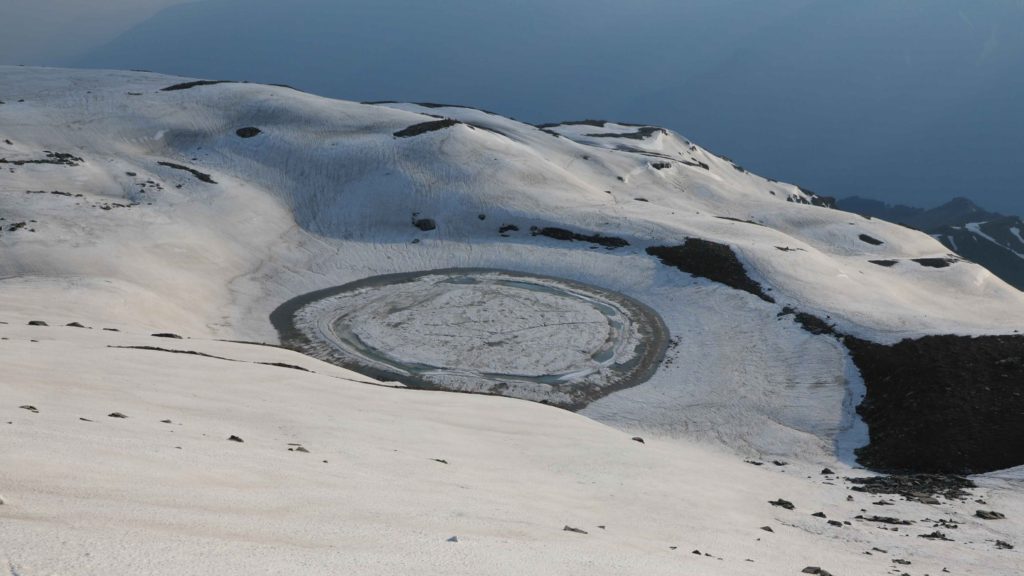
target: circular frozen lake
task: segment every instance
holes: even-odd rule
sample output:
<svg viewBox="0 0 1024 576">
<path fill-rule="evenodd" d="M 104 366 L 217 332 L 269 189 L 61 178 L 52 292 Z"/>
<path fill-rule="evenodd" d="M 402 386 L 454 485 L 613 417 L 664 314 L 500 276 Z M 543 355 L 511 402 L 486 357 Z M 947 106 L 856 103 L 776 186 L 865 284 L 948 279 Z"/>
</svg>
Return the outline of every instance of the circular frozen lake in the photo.
<svg viewBox="0 0 1024 576">
<path fill-rule="evenodd" d="M 379 378 L 397 380 L 412 386 L 511 396 L 569 407 L 580 407 L 614 390 L 638 384 L 650 377 L 664 354 L 667 332 L 659 317 L 651 309 L 622 295 L 568 280 L 496 270 L 454 269 L 373 277 L 296 298 L 279 308 L 271 317 L 285 344 L 311 355 Z"/>
</svg>

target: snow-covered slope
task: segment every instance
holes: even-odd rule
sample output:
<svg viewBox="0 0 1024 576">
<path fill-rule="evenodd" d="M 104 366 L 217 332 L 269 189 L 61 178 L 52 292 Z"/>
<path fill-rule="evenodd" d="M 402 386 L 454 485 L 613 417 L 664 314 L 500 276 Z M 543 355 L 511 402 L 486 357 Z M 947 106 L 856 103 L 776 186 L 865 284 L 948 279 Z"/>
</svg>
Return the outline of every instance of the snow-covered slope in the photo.
<svg viewBox="0 0 1024 576">
<path fill-rule="evenodd" d="M 1024 291 L 1024 238 L 1021 234 L 1024 224 L 1020 217 L 1003 215 L 985 210 L 967 198 L 956 198 L 945 204 L 929 210 L 898 205 L 894 206 L 883 202 L 854 197 L 841 200 L 838 205 L 841 209 L 898 223 L 923 231 L 934 237 L 954 252 L 983 266 L 1011 285 Z"/>
<path fill-rule="evenodd" d="M 812 198 L 794 186 L 759 178 L 665 130 L 590 122 L 538 128 L 474 109 L 405 104 L 366 105 L 320 98 L 282 87 L 226 83 L 164 91 L 182 80 L 144 73 L 53 70 L 9 67 L 0 74 L 0 155 L 3 159 L 3 299 L 37 315 L 63 299 L 74 282 L 74 298 L 104 302 L 82 311 L 88 320 L 133 322 L 198 335 L 268 341 L 277 338 L 266 317 L 278 304 L 298 294 L 379 274 L 459 267 L 492 267 L 559 276 L 619 291 L 655 308 L 678 341 L 676 360 L 641 387 L 608 397 L 591 411 L 612 421 L 693 434 L 751 451 L 829 455 L 835 435 L 850 422 L 846 358 L 841 346 L 774 317 L 785 304 L 827 318 L 845 332 L 885 343 L 924 333 L 1006 333 L 1024 323 L 1024 296 L 977 266 L 962 261 L 938 270 L 911 260 L 946 257 L 947 250 L 932 238 L 888 223 L 810 205 Z M 779 305 L 662 266 L 644 247 L 681 244 L 689 236 L 727 244 Z M 612 250 L 585 242 L 566 242 L 529 234 L 531 227 L 552 227 L 625 239 L 630 245 Z M 393 135 L 442 116 L 459 123 L 406 138 Z M 72 155 L 65 163 L 17 163 L 47 160 L 46 151 Z M 417 219 L 433 219 L 437 229 L 424 232 L 411 224 Z M 244 139 L 235 130 L 255 126 L 260 134 Z M 899 261 L 897 266 L 883 267 L 870 261 Z"/>
<path fill-rule="evenodd" d="M 312 564 L 400 573 L 417 564 L 433 572 L 502 573 L 503 558 L 522 562 L 522 573 L 612 572 L 646 566 L 656 574 L 685 567 L 720 574 L 800 571 L 808 542 L 827 542 L 838 573 L 860 573 L 887 560 L 862 556 L 876 529 L 863 527 L 835 535 L 804 516 L 781 520 L 795 532 L 790 545 L 757 528 L 769 521 L 773 482 L 807 496 L 813 508 L 833 501 L 843 519 L 855 513 L 842 487 L 801 479 L 812 471 L 853 464 L 852 450 L 867 440 L 853 409 L 865 390 L 842 342 L 792 321 L 794 311 L 818 316 L 845 334 L 884 344 L 926 334 L 1007 334 L 1024 324 L 1024 296 L 979 266 L 952 258 L 933 237 L 821 206 L 824 200 L 790 185 L 763 179 L 667 130 L 591 121 L 536 127 L 474 109 L 423 104 L 364 104 L 324 99 L 283 87 L 195 82 L 151 74 L 0 67 L 0 321 L 5 321 L 3 411 L 16 431 L 0 456 L 5 503 L 4 552 L 20 575 L 75 565 L 76 554 L 95 553 L 95 566 L 134 565 L 148 572 L 223 540 L 272 567 L 302 562 L 301 549 L 318 550 Z M 492 268 L 563 278 L 623 294 L 657 311 L 673 339 L 665 360 L 648 382 L 603 396 L 581 412 L 626 434 L 554 409 L 509 400 L 383 389 L 267 366 L 110 346 L 171 347 L 227 358 L 300 365 L 293 353 L 214 342 L 211 338 L 276 342 L 270 312 L 295 296 L 383 274 L 450 268 Z M 726 245 L 759 295 L 680 271 L 668 263 L 688 238 Z M 978 524 L 967 545 L 917 551 L 936 572 L 955 549 L 966 571 L 990 562 L 981 551 L 1005 535 Z M 181 466 L 162 429 L 145 428 L 144 420 L 189 419 L 199 455 L 166 484 L 153 480 Z M 476 470 L 462 479 L 438 478 L 405 462 L 386 464 L 394 449 L 433 466 L 429 458 L 475 462 Z M 289 442 L 320 443 L 333 455 L 288 473 L 279 461 Z M 145 534 L 189 535 L 177 546 L 130 557 L 147 536 L 122 532 L 145 519 Z M 610 513 L 630 527 L 629 537 L 608 545 L 594 528 Z M 73 550 L 47 556 L 60 522 L 76 524 Z M 443 542 L 464 530 L 487 541 L 469 552 Z M 794 467 L 769 472 L 742 462 L 743 458 L 787 459 Z M 563 523 L 587 529 L 590 541 L 555 540 Z M 220 438 L 239 433 L 256 453 L 242 457 Z M 23 326 L 33 320 L 96 326 L 93 331 Z M 138 428 L 110 430 L 107 412 L 123 411 Z M 154 331 L 195 337 L 186 343 L 144 337 Z M 692 546 L 736 562 L 686 556 Z M 128 499 L 109 512 L 99 504 L 121 493 Z M 649 539 L 663 539 L 664 557 L 647 552 Z M 353 528 L 337 533 L 327 528 L 339 517 Z M 656 441 L 641 447 L 628 439 L 636 432 Z M 112 469 L 103 464 L 125 452 L 132 455 Z M 79 416 L 105 423 L 79 429 Z M 345 472 L 319 474 L 338 461 Z M 554 523 L 554 536 L 533 529 Z M 723 532 L 704 532 L 722 518 Z"/>
<path fill-rule="evenodd" d="M 337 369 L 281 349 L 199 339 L 177 340 L 88 327 L 38 326 L 0 325 L 0 350 L 3 435 L 0 442 L 0 562 L 12 574 L 292 574 L 620 574 L 624 573 L 733 575 L 798 574 L 806 566 L 820 566 L 834 574 L 882 574 L 905 559 L 922 573 L 1012 574 L 1021 561 L 1019 551 L 995 549 L 994 541 L 1017 541 L 1024 512 L 1014 480 L 986 478 L 974 495 L 1009 518 L 995 523 L 970 517 L 979 504 L 944 500 L 937 506 L 854 492 L 840 479 L 808 464 L 754 466 L 731 454 L 694 444 L 646 438 L 644 443 L 576 414 L 519 400 L 396 389 L 369 385 Z M 955 542 L 923 540 L 938 516 L 961 523 L 959 529 L 942 528 Z M 914 521 L 896 532 L 880 529 L 888 525 L 855 518 L 875 514 Z M 298 365 L 314 373 L 266 365 L 262 362 Z M 794 503 L 794 511 L 768 504 L 780 498 Z M 200 352 L 209 356 L 170 353 L 165 350 Z M 75 319 L 53 311 L 50 319 Z"/>
</svg>

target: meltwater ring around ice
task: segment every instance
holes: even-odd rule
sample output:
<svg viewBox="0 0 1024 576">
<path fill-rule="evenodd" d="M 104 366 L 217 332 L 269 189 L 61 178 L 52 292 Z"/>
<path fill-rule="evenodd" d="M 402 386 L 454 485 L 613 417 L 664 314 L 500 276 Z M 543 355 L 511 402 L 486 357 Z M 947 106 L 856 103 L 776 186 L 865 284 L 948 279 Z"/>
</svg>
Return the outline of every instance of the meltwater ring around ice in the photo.
<svg viewBox="0 0 1024 576">
<path fill-rule="evenodd" d="M 504 395 L 577 408 L 611 392 L 641 383 L 651 376 L 664 356 L 668 333 L 659 316 L 647 306 L 620 294 L 564 279 L 487 269 L 451 269 L 379 276 L 301 296 L 281 306 L 271 317 L 280 334 L 283 344 L 319 358 L 381 379 L 395 380 L 418 387 Z"/>
</svg>

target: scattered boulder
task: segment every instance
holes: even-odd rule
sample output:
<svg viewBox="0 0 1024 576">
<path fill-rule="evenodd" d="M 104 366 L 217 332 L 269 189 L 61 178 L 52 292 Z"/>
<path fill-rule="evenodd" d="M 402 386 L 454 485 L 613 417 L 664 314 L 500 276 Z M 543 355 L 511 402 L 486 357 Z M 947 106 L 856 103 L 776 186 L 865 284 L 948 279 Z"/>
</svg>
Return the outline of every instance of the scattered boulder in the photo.
<svg viewBox="0 0 1024 576">
<path fill-rule="evenodd" d="M 458 537 L 457 536 L 453 536 L 447 539 L 447 542 L 454 543 L 458 543 L 459 541 Z"/>
<path fill-rule="evenodd" d="M 33 320 L 28 322 L 28 326 L 40 326 L 44 327 L 49 325 L 44 321 L 38 320 Z"/>
<path fill-rule="evenodd" d="M 588 532 L 581 529 L 566 525 L 563 527 L 563 531 L 576 533 L 579 534 L 588 534 Z"/>
<path fill-rule="evenodd" d="M 774 533 L 774 530 L 769 526 L 762 526 L 760 529 L 760 530 L 771 533 Z"/>
<path fill-rule="evenodd" d="M 107 415 L 111 418 L 121 419 L 125 419 L 129 418 L 124 414 L 119 412 L 114 412 Z"/>
<path fill-rule="evenodd" d="M 23 405 L 18 408 L 34 413 L 39 413 L 39 411 L 35 406 L 29 405 Z"/>
<path fill-rule="evenodd" d="M 242 138 L 251 138 L 256 136 L 262 133 L 261 129 L 254 127 L 244 127 L 236 130 L 236 135 Z"/>
<path fill-rule="evenodd" d="M 996 540 L 995 545 L 997 549 L 1011 550 L 1014 549 L 1014 546 L 1004 541 L 1000 540 Z"/>
<path fill-rule="evenodd" d="M 986 520 L 997 520 L 1006 519 L 1005 515 L 999 512 L 993 511 L 977 510 L 975 514 L 976 517 Z"/>
<path fill-rule="evenodd" d="M 632 438 L 633 441 L 643 444 L 645 443 L 644 439 L 641 437 L 637 436 Z"/>
<path fill-rule="evenodd" d="M 780 499 L 773 501 L 768 501 L 772 506 L 779 507 L 789 510 L 794 510 L 796 505 L 786 500 L 780 498 Z"/>
<path fill-rule="evenodd" d="M 153 337 L 173 339 L 181 339 L 183 338 L 179 335 L 171 333 L 155 333 L 150 335 Z"/>
<path fill-rule="evenodd" d="M 940 531 L 935 531 L 928 534 L 923 534 L 918 537 L 931 540 L 936 540 L 947 541 L 952 542 L 953 540 L 949 538 L 943 533 Z"/>
<path fill-rule="evenodd" d="M 414 226 L 422 231 L 431 231 L 436 229 L 437 227 L 436 221 L 434 219 L 426 218 L 414 218 L 412 222 L 413 226 Z"/>
<path fill-rule="evenodd" d="M 439 459 L 435 458 L 430 460 L 432 460 L 432 461 L 446 465 L 450 463 L 448 461 L 444 459 Z"/>
<path fill-rule="evenodd" d="M 66 324 L 66 327 L 82 328 L 86 327 L 82 324 L 78 322 L 73 322 Z"/>
<path fill-rule="evenodd" d="M 244 440 L 240 437 L 235 435 L 231 435 L 228 439 L 230 441 L 240 443 L 244 443 Z"/>
<path fill-rule="evenodd" d="M 819 473 L 822 475 L 835 475 L 835 472 L 833 471 L 829 468 L 825 468 Z"/>
<path fill-rule="evenodd" d="M 833 576 L 829 572 L 819 567 L 809 566 L 804 568 L 801 572 L 805 574 L 810 574 L 820 576 Z"/>
<path fill-rule="evenodd" d="M 876 246 L 884 244 L 884 242 L 878 239 L 866 234 L 860 234 L 859 239 L 864 242 Z"/>
</svg>

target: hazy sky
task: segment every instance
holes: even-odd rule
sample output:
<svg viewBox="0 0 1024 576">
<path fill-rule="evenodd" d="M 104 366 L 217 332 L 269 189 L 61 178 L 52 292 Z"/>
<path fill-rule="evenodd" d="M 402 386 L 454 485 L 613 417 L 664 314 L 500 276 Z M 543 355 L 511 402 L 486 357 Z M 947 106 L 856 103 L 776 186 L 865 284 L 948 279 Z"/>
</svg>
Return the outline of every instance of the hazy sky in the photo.
<svg viewBox="0 0 1024 576">
<path fill-rule="evenodd" d="M 79 56 L 87 50 L 109 41 L 132 26 L 152 16 L 161 9 L 188 0 L 0 0 L 0 64 L 50 64 Z"/>
<path fill-rule="evenodd" d="M 204 0 L 188 3 L 167 0 L 39 1 L 15 0 L 0 20 L 0 62 L 143 69 L 188 76 L 285 83 L 323 95 L 347 99 L 429 101 L 474 105 L 534 123 L 589 117 L 664 125 L 756 172 L 835 196 L 857 195 L 930 207 L 956 196 L 968 196 L 990 209 L 1024 214 L 1024 192 L 1017 170 L 1024 146 L 1024 0 Z"/>
</svg>

